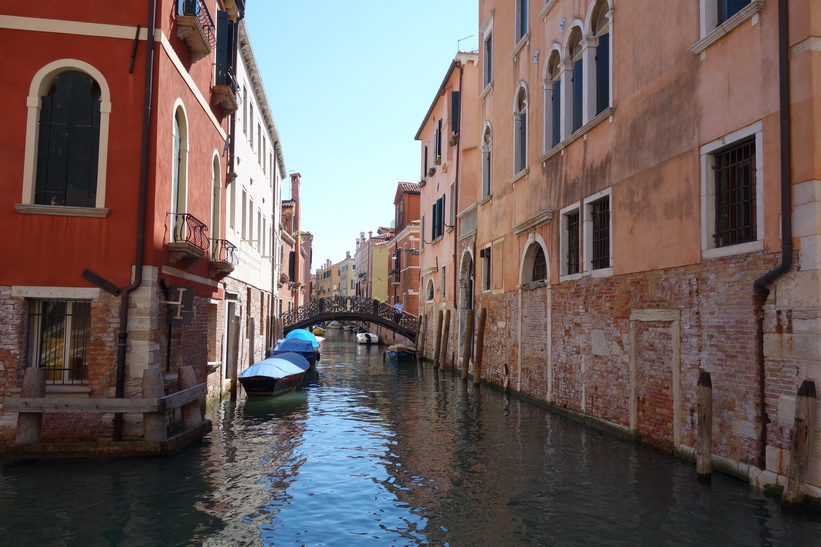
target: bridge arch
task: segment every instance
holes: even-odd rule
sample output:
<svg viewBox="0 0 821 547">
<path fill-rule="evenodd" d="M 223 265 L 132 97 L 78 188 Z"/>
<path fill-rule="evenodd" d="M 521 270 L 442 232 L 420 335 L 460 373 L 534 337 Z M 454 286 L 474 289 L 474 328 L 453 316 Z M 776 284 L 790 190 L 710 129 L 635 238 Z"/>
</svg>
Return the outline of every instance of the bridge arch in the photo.
<svg viewBox="0 0 821 547">
<path fill-rule="evenodd" d="M 307 328 L 318 323 L 336 320 L 350 320 L 371 322 L 382 326 L 413 341 L 417 339 L 418 317 L 403 311 L 394 310 L 394 307 L 375 299 L 360 297 L 331 297 L 312 301 L 280 316 L 284 334 L 299 328 Z"/>
</svg>

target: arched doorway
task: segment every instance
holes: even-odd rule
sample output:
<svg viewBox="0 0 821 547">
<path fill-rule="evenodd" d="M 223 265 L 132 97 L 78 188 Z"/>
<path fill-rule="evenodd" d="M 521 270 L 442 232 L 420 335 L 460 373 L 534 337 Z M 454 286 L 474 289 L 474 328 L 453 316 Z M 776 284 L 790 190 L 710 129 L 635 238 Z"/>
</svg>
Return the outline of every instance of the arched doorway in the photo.
<svg viewBox="0 0 821 547">
<path fill-rule="evenodd" d="M 474 262 L 471 254 L 467 249 L 463 254 L 460 267 L 459 284 L 460 289 L 458 302 L 459 324 L 459 342 L 458 351 L 460 354 L 464 344 L 464 338 L 466 330 L 466 322 L 468 310 L 472 310 L 474 306 Z"/>
</svg>

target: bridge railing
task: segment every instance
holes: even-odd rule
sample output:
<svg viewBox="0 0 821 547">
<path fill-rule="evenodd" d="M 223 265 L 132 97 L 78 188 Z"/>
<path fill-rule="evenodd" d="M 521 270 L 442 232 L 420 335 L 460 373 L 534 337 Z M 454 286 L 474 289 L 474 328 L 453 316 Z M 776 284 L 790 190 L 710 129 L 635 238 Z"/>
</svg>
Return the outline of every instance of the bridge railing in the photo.
<svg viewBox="0 0 821 547">
<path fill-rule="evenodd" d="M 281 319 L 284 327 L 310 320 L 311 318 L 327 314 L 357 314 L 355 315 L 377 317 L 396 324 L 410 331 L 415 331 L 417 326 L 417 317 L 404 311 L 398 311 L 392 306 L 375 299 L 363 297 L 330 297 L 311 301 L 307 304 L 288 312 L 282 314 Z"/>
</svg>

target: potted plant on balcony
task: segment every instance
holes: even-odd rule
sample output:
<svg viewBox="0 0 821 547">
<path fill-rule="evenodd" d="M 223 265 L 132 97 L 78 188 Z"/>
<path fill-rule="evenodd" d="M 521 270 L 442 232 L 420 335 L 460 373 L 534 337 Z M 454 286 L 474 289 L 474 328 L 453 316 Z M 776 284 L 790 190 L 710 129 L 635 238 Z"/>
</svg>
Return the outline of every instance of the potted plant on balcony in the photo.
<svg viewBox="0 0 821 547">
<path fill-rule="evenodd" d="M 428 171 L 428 176 L 433 176 L 436 172 L 436 168 L 434 167 L 430 167 Z"/>
</svg>

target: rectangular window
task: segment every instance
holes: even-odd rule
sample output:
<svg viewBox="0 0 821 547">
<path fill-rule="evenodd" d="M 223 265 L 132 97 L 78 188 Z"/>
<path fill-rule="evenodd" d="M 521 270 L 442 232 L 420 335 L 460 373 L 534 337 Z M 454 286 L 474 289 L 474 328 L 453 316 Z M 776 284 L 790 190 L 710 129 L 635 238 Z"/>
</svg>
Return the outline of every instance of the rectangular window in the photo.
<svg viewBox="0 0 821 547">
<path fill-rule="evenodd" d="M 450 209 L 449 211 L 450 215 L 450 219 L 449 223 L 451 226 L 455 226 L 456 213 L 457 213 L 456 209 L 455 188 L 455 181 L 450 186 L 450 193 L 449 197 L 450 201 Z"/>
<path fill-rule="evenodd" d="M 253 104 L 249 104 L 249 143 L 252 150 L 254 146 L 254 128 L 255 124 L 254 119 L 254 111 Z"/>
<path fill-rule="evenodd" d="M 243 240 L 247 239 L 247 202 L 247 192 L 243 187 L 242 196 L 241 231 L 241 237 Z"/>
<path fill-rule="evenodd" d="M 236 181 L 232 181 L 231 184 L 230 196 L 228 216 L 229 218 L 229 224 L 232 229 L 236 228 L 235 227 L 236 207 Z"/>
<path fill-rule="evenodd" d="M 609 33 L 599 37 L 596 52 L 596 116 L 610 106 L 610 67 L 609 69 L 610 58 Z"/>
<path fill-rule="evenodd" d="M 460 91 L 451 91 L 451 109 L 450 130 L 454 133 L 458 133 L 460 124 Z"/>
<path fill-rule="evenodd" d="M 715 247 L 721 247 L 755 241 L 757 236 L 756 215 L 756 176 L 755 139 L 753 138 L 714 153 L 715 187 Z"/>
<path fill-rule="evenodd" d="M 87 358 L 90 342 L 91 302 L 80 300 L 30 300 L 30 361 L 31 365 L 45 368 L 47 382 L 62 384 L 71 384 L 86 383 L 88 366 Z"/>
<path fill-rule="evenodd" d="M 492 33 L 489 33 L 484 42 L 484 75 L 483 82 L 485 88 L 492 82 L 492 66 L 493 40 Z"/>
<path fill-rule="evenodd" d="M 243 134 L 247 135 L 248 121 L 248 116 L 247 93 L 247 88 L 243 84 L 243 92 L 242 96 L 243 110 L 242 114 L 243 118 Z"/>
<path fill-rule="evenodd" d="M 267 170 L 267 145 L 264 136 L 261 140 L 262 146 L 261 161 L 263 174 L 266 174 Z"/>
<path fill-rule="evenodd" d="M 481 285 L 482 291 L 487 291 L 491 290 L 491 277 L 492 273 L 491 264 L 491 247 L 487 246 L 480 250 L 480 255 L 482 270 L 482 276 Z"/>
<path fill-rule="evenodd" d="M 442 265 L 441 276 L 441 297 L 444 298 L 446 297 L 447 278 L 446 271 L 446 266 Z"/>
<path fill-rule="evenodd" d="M 580 219 L 579 210 L 578 209 L 565 215 L 566 247 L 566 269 L 565 274 L 570 275 L 579 273 L 580 269 Z"/>
<path fill-rule="evenodd" d="M 609 196 L 593 202 L 589 204 L 592 229 L 591 237 L 592 253 L 591 265 L 593 270 L 608 268 L 611 266 L 610 261 L 610 201 Z"/>
<path fill-rule="evenodd" d="M 572 115 L 572 128 L 571 132 L 578 130 L 583 125 L 583 96 L 584 92 L 583 69 L 583 60 L 579 58 L 573 65 L 572 80 L 573 102 L 572 106 L 573 110 Z"/>
<path fill-rule="evenodd" d="M 517 18 L 516 23 L 516 42 L 518 43 L 528 32 L 528 0 L 517 0 L 516 7 L 516 14 Z"/>
</svg>

